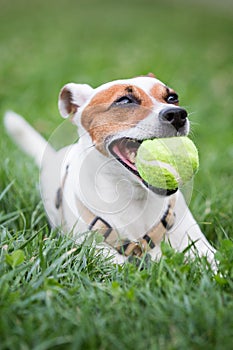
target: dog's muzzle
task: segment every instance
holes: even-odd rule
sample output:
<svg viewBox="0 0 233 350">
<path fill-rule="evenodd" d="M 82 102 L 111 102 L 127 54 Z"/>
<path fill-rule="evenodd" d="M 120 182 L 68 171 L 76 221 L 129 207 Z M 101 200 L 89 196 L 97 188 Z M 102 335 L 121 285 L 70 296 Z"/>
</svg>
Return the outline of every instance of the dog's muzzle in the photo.
<svg viewBox="0 0 233 350">
<path fill-rule="evenodd" d="M 124 166 L 140 180 L 143 184 L 147 188 L 157 194 L 163 196 L 168 196 L 174 194 L 178 189 L 173 190 L 169 190 L 155 187 L 147 183 L 140 175 L 135 164 L 137 152 L 139 147 L 144 140 L 141 140 L 129 138 L 120 138 L 120 139 L 112 141 L 108 147 L 109 151 L 116 159 L 118 161 Z"/>
</svg>

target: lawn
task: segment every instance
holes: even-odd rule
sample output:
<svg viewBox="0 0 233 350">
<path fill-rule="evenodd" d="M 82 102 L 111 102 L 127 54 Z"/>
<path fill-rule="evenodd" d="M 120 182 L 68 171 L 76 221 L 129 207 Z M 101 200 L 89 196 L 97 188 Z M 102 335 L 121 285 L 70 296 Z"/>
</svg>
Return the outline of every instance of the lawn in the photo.
<svg viewBox="0 0 233 350">
<path fill-rule="evenodd" d="M 154 72 L 158 77 L 179 92 L 181 104 L 189 110 L 192 127 L 191 136 L 200 151 L 200 169 L 195 179 L 195 185 L 190 206 L 203 231 L 216 248 L 219 271 L 214 275 L 204 258 L 184 263 L 184 253 L 176 253 L 167 245 L 162 245 L 163 255 L 159 262 L 148 264 L 143 270 L 132 264 L 117 266 L 105 259 L 86 243 L 78 247 L 69 237 L 63 237 L 50 229 L 42 205 L 38 188 L 39 173 L 33 162 L 16 147 L 6 134 L 2 125 L 1 139 L 0 206 L 0 350 L 93 349 L 169 349 L 233 349 L 233 250 L 232 209 L 233 120 L 232 116 L 233 72 L 232 58 L 233 54 L 233 7 L 229 1 L 214 2 L 206 1 L 130 0 L 126 1 L 88 0 L 40 0 L 0 0 L 0 112 L 2 117 L 6 109 L 12 109 L 21 114 L 48 139 L 63 121 L 57 109 L 57 99 L 60 88 L 66 83 L 71 81 L 90 84 L 94 87 L 111 80 Z"/>
</svg>

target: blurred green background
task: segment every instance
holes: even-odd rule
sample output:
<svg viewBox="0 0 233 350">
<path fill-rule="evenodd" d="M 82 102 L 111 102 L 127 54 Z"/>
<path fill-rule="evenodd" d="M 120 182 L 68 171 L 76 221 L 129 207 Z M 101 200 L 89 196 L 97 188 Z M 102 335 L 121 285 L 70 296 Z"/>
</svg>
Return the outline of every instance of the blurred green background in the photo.
<svg viewBox="0 0 233 350">
<path fill-rule="evenodd" d="M 192 127 L 191 135 L 200 150 L 201 167 L 195 181 L 194 202 L 195 210 L 200 222 L 208 221 L 210 211 L 212 226 L 206 225 L 205 229 L 212 239 L 215 235 L 215 227 L 217 222 L 229 229 L 231 222 L 232 171 L 233 151 L 232 138 L 233 124 L 232 120 L 233 66 L 232 62 L 233 54 L 233 6 L 230 1 L 208 1 L 130 0 L 126 1 L 88 0 L 40 0 L 0 0 L 0 111 L 2 116 L 6 109 L 13 109 L 25 117 L 47 138 L 62 121 L 57 108 L 57 99 L 60 88 L 67 82 L 89 83 L 94 87 L 108 81 L 154 72 L 158 78 L 179 92 L 181 104 L 189 110 Z M 12 158 L 24 157 L 11 143 L 3 131 L 1 141 L 2 162 L 8 156 L 16 173 L 20 172 L 18 164 Z"/>
<path fill-rule="evenodd" d="M 48 139 L 63 121 L 58 112 L 57 101 L 60 88 L 68 82 L 88 83 L 95 87 L 107 81 L 154 72 L 158 78 L 172 87 L 179 93 L 181 105 L 189 110 L 192 127 L 191 136 L 200 151 L 200 170 L 195 178 L 191 208 L 199 224 L 209 240 L 219 249 L 217 257 L 220 263 L 219 274 L 214 276 L 203 261 L 197 259 L 184 265 L 183 254 L 173 254 L 167 246 L 161 261 L 142 271 L 130 264 L 120 267 L 115 266 L 88 247 L 77 247 L 73 241 L 50 230 L 43 210 L 38 187 L 38 170 L 32 161 L 17 148 L 6 134 L 1 123 L 0 161 L 0 207 L 0 350 L 95 349 L 165 349 L 172 350 L 201 349 L 232 350 L 233 303 L 232 298 L 232 243 L 226 237 L 233 238 L 232 216 L 233 152 L 233 5 L 231 0 L 156 0 L 99 0 L 0 0 L 0 116 L 9 108 L 21 114 Z"/>
</svg>

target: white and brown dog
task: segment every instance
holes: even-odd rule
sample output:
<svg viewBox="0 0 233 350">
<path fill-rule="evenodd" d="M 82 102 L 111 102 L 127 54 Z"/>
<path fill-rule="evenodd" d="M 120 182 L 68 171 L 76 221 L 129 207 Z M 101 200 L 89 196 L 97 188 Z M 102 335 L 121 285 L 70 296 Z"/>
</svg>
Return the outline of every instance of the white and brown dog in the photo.
<svg viewBox="0 0 233 350">
<path fill-rule="evenodd" d="M 113 255 L 116 262 L 122 263 L 130 256 L 143 256 L 146 252 L 153 260 L 161 256 L 160 243 L 165 238 L 177 251 L 182 251 L 190 245 L 201 256 L 206 256 L 210 262 L 214 261 L 214 248 L 209 244 L 189 210 L 183 196 L 179 190 L 174 193 L 151 187 L 140 178 L 135 165 L 135 155 L 142 140 L 155 138 L 180 136 L 189 134 L 189 121 L 185 109 L 179 107 L 178 94 L 150 74 L 126 80 L 119 80 L 104 84 L 94 90 L 90 85 L 70 83 L 64 86 L 59 97 L 59 110 L 64 118 L 71 116 L 72 122 L 78 126 L 79 141 L 57 152 L 21 117 L 12 112 L 6 112 L 5 124 L 8 131 L 19 145 L 32 156 L 41 168 L 41 189 L 45 208 L 52 226 L 57 227 L 62 226 L 65 232 L 74 234 L 79 243 L 92 231 L 98 231 L 102 235 L 104 250 Z"/>
</svg>

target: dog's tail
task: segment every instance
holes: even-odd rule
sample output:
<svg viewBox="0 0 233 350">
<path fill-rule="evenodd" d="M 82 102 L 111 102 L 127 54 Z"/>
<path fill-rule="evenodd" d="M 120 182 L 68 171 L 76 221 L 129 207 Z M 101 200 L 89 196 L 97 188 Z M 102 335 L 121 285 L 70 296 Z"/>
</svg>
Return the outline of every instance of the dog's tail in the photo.
<svg viewBox="0 0 233 350">
<path fill-rule="evenodd" d="M 36 163 L 40 168 L 42 162 L 46 151 L 46 157 L 52 155 L 56 152 L 52 147 L 32 126 L 27 123 L 25 119 L 20 116 L 12 111 L 6 111 L 4 118 L 4 122 L 6 129 L 8 133 L 22 150 L 29 155 L 34 158 Z"/>
</svg>

